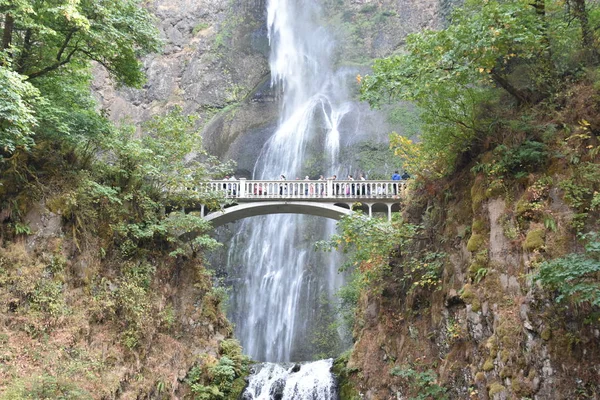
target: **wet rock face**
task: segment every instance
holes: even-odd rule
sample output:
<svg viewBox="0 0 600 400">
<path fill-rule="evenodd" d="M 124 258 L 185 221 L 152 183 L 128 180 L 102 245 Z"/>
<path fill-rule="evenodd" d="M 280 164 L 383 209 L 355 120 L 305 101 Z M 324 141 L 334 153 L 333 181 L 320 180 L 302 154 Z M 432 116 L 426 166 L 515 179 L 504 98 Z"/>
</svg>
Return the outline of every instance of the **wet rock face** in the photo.
<svg viewBox="0 0 600 400">
<path fill-rule="evenodd" d="M 240 0 L 233 2 L 226 0 L 154 0 L 148 5 L 156 16 L 164 44 L 161 54 L 151 55 L 144 60 L 144 68 L 147 75 L 147 82 L 141 90 L 127 89 L 116 90 L 111 84 L 105 71 L 97 67 L 94 89 L 102 106 L 114 120 L 128 118 L 135 122 L 147 120 L 150 116 L 168 109 L 175 104 L 183 106 L 186 112 L 209 116 L 208 108 L 220 109 L 239 101 L 250 92 L 268 71 L 266 26 L 264 0 Z"/>
</svg>

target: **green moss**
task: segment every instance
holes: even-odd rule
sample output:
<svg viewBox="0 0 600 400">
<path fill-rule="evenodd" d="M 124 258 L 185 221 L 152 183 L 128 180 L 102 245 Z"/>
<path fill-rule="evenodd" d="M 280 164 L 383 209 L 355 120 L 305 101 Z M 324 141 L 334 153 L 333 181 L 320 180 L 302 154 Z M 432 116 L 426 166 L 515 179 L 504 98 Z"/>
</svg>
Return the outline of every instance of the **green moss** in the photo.
<svg viewBox="0 0 600 400">
<path fill-rule="evenodd" d="M 525 213 L 530 210 L 531 206 L 531 204 L 523 197 L 521 197 L 518 201 L 515 207 L 516 215 L 519 216 L 523 215 Z"/>
<path fill-rule="evenodd" d="M 210 24 L 209 24 L 205 22 L 200 22 L 194 27 L 192 33 L 194 36 L 201 31 L 202 31 L 210 27 Z"/>
<path fill-rule="evenodd" d="M 498 340 L 496 336 L 492 336 L 487 340 L 486 345 L 490 352 L 490 357 L 492 358 L 496 357 L 496 356 L 498 352 Z"/>
<path fill-rule="evenodd" d="M 472 232 L 476 233 L 480 233 L 484 231 L 485 227 L 485 222 L 481 219 L 474 219 L 472 223 Z"/>
<path fill-rule="evenodd" d="M 550 340 L 551 336 L 552 336 L 552 332 L 550 328 L 545 328 L 541 333 L 540 335 L 542 339 L 546 341 Z"/>
<path fill-rule="evenodd" d="M 513 317 L 515 316 L 506 316 L 505 318 L 501 319 L 496 330 L 497 335 L 498 339 L 505 349 L 510 350 L 518 351 L 522 335 L 522 328 L 518 320 Z"/>
<path fill-rule="evenodd" d="M 482 282 L 485 289 L 484 295 L 486 299 L 492 303 L 496 303 L 501 302 L 505 300 L 505 295 L 504 288 L 501 282 L 500 278 L 500 274 L 494 269 L 490 269 L 486 275 L 485 280 Z"/>
<path fill-rule="evenodd" d="M 471 284 L 465 284 L 463 288 L 461 289 L 460 294 L 461 299 L 466 303 L 469 304 L 476 296 L 474 292 Z"/>
<path fill-rule="evenodd" d="M 469 267 L 469 273 L 470 277 L 473 281 L 478 282 L 487 274 L 487 268 L 489 262 L 488 251 L 484 249 L 478 252 L 475 256 L 473 260 Z M 486 271 L 481 271 L 485 269 Z"/>
<path fill-rule="evenodd" d="M 340 399 L 349 400 L 360 400 L 361 397 L 358 391 L 354 386 L 352 382 L 349 377 L 353 370 L 349 369 L 347 364 L 348 364 L 350 353 L 350 351 L 347 351 L 335 360 L 333 364 L 333 373 L 337 376 L 338 380 L 338 384 Z"/>
<path fill-rule="evenodd" d="M 490 387 L 488 393 L 490 397 L 503 392 L 506 391 L 506 388 L 501 384 L 497 382 L 495 382 L 490 385 Z"/>
<path fill-rule="evenodd" d="M 488 372 L 494 369 L 494 365 L 493 360 L 494 359 L 488 358 L 484 363 L 483 367 L 482 367 L 484 371 Z"/>
<path fill-rule="evenodd" d="M 501 370 L 499 375 L 501 379 L 509 378 L 513 376 L 512 370 L 507 366 L 506 366 Z"/>
<path fill-rule="evenodd" d="M 477 312 L 481 310 L 481 303 L 477 295 L 470 284 L 466 284 L 460 291 L 460 297 L 466 304 L 470 304 L 472 306 L 471 310 L 474 312 Z"/>
<path fill-rule="evenodd" d="M 477 213 L 486 197 L 485 182 L 483 177 L 478 177 L 471 188 L 471 193 L 472 209 L 473 213 Z"/>
<path fill-rule="evenodd" d="M 523 249 L 527 251 L 531 251 L 543 248 L 545 243 L 545 229 L 533 229 L 528 232 L 524 242 L 523 243 Z"/>
<path fill-rule="evenodd" d="M 473 233 L 470 238 L 467 244 L 467 247 L 468 251 L 473 252 L 478 250 L 481 249 L 485 239 L 485 236 L 481 234 L 475 233 Z"/>
<path fill-rule="evenodd" d="M 478 383 L 482 383 L 486 380 L 485 373 L 482 371 L 480 371 L 476 373 L 475 378 L 475 382 Z"/>
<path fill-rule="evenodd" d="M 510 358 L 511 354 L 510 353 L 507 349 L 503 349 L 501 352 L 501 360 L 503 363 L 507 363 Z"/>
<path fill-rule="evenodd" d="M 489 198 L 497 198 L 503 196 L 505 193 L 505 187 L 501 180 L 493 180 L 495 181 L 491 182 L 486 192 L 486 197 Z"/>
<path fill-rule="evenodd" d="M 476 298 L 472 301 L 471 306 L 472 306 L 471 309 L 473 312 L 477 312 L 481 311 L 481 303 L 479 299 L 477 298 Z"/>
</svg>

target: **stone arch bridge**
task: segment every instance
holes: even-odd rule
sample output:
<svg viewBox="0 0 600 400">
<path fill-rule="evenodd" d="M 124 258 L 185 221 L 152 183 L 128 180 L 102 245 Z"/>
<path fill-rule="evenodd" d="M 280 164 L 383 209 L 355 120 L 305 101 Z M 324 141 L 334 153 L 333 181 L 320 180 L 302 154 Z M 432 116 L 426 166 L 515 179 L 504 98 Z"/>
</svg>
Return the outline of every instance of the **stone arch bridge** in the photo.
<svg viewBox="0 0 600 400">
<path fill-rule="evenodd" d="M 314 215 L 338 220 L 360 208 L 369 218 L 375 213 L 386 213 L 389 221 L 393 212 L 399 211 L 406 188 L 404 181 L 364 180 L 357 181 L 343 180 L 325 180 L 317 181 L 301 180 L 289 181 L 251 180 L 241 179 L 239 180 L 226 180 L 210 181 L 197 188 L 198 191 L 219 191 L 228 202 L 219 209 L 214 211 L 202 205 L 199 210 L 202 216 L 216 227 L 238 220 L 252 216 L 287 213 Z"/>
</svg>

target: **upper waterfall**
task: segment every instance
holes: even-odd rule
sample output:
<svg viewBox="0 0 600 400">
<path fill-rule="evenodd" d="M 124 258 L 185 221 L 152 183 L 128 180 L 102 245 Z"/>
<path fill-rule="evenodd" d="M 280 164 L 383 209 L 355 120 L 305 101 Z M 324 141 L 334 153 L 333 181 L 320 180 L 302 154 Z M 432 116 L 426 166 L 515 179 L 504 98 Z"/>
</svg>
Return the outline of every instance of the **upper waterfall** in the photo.
<svg viewBox="0 0 600 400">
<path fill-rule="evenodd" d="M 334 312 L 335 293 L 345 278 L 336 272 L 341 262 L 337 253 L 317 254 L 313 249 L 313 243 L 330 236 L 334 232 L 335 224 L 315 217 L 282 215 L 249 218 L 241 223 L 230 245 L 228 256 L 228 269 L 237 275 L 232 292 L 230 317 L 236 325 L 236 334 L 248 355 L 260 361 L 300 361 L 314 358 L 318 352 L 313 349 L 312 337 L 323 325 L 322 317 L 324 308 L 329 316 Z M 277 127 L 262 149 L 253 171 L 254 179 L 277 179 L 282 175 L 292 179 L 311 174 L 306 167 L 310 160 L 320 159 L 319 175 L 340 174 L 340 142 L 343 120 L 355 107 L 346 90 L 351 75 L 346 71 L 335 71 L 332 67 L 332 56 L 335 43 L 331 35 L 319 23 L 321 9 L 317 0 L 270 0 L 268 4 L 268 31 L 270 46 L 271 83 L 280 100 L 280 113 Z M 349 137 L 353 132 L 343 132 Z"/>
</svg>

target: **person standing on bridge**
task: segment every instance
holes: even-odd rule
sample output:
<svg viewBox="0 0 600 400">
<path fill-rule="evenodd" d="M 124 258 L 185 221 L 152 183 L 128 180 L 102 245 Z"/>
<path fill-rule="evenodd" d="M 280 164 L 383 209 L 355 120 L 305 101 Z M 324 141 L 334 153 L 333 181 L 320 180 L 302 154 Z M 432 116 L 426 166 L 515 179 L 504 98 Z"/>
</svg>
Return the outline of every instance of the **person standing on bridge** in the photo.
<svg viewBox="0 0 600 400">
<path fill-rule="evenodd" d="M 280 184 L 279 188 L 279 192 L 280 196 L 282 196 L 284 192 L 284 184 Z M 280 175 L 280 180 L 285 181 L 286 179 L 284 175 Z"/>
<path fill-rule="evenodd" d="M 231 191 L 234 196 L 237 194 L 237 183 L 231 183 L 230 186 Z M 233 175 L 228 179 L 231 181 L 236 181 L 236 179 L 234 175 Z"/>
<path fill-rule="evenodd" d="M 228 184 L 226 183 L 225 182 L 222 186 L 224 191 L 226 191 L 228 187 Z M 229 177 L 227 174 L 223 179 L 223 181 L 229 181 Z"/>
<path fill-rule="evenodd" d="M 304 190 L 304 194 L 306 197 L 309 193 L 309 184 L 305 184 Z M 306 181 L 310 181 L 310 179 L 308 175 L 306 176 L 305 176 L 304 180 Z M 312 192 L 311 193 L 312 195 Z"/>
<path fill-rule="evenodd" d="M 322 182 L 317 185 L 318 192 L 317 194 L 321 196 L 322 196 L 325 194 L 325 190 L 326 186 L 323 182 L 325 180 L 323 175 L 320 175 L 318 181 L 320 181 Z"/>
<path fill-rule="evenodd" d="M 364 182 L 362 182 L 358 185 L 360 185 L 360 195 L 364 196 L 366 193 L 366 187 L 365 189 L 366 183 Z M 365 175 L 361 173 L 360 175 L 359 173 L 359 179 L 360 181 L 364 181 L 366 180 L 364 176 Z"/>
<path fill-rule="evenodd" d="M 340 191 L 340 187 L 339 183 L 335 183 L 337 184 L 333 185 L 333 195 L 338 195 Z M 337 180 L 337 175 L 334 175 L 330 178 L 328 179 L 332 180 Z"/>
<path fill-rule="evenodd" d="M 399 181 L 402 179 L 398 171 L 395 171 L 391 178 L 393 182 L 394 181 Z M 398 186 L 399 186 L 397 182 L 395 182 L 391 185 L 393 186 L 393 191 L 394 195 L 397 195 L 398 190 Z"/>
</svg>

